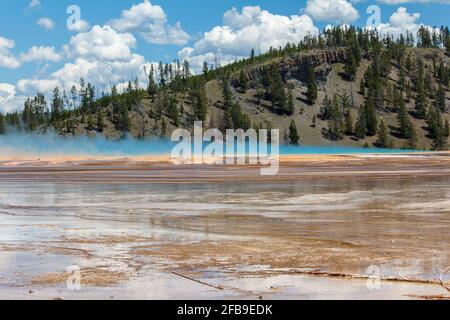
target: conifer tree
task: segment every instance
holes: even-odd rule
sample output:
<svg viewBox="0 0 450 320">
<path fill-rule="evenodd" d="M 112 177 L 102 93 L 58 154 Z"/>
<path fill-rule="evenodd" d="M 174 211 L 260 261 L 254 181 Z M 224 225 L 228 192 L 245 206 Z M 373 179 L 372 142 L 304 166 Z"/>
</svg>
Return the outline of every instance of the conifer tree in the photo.
<svg viewBox="0 0 450 320">
<path fill-rule="evenodd" d="M 244 92 L 248 91 L 247 90 L 247 76 L 245 74 L 243 69 L 241 69 L 239 77 L 239 83 L 240 89 Z"/>
<path fill-rule="evenodd" d="M 291 88 L 289 88 L 288 92 L 288 96 L 286 109 L 286 113 L 289 115 L 293 115 L 295 110 L 294 103 L 293 93 Z"/>
<path fill-rule="evenodd" d="M 367 135 L 367 123 L 365 105 L 361 105 L 358 112 L 358 118 L 355 127 L 355 136 L 360 139 L 364 139 Z"/>
<path fill-rule="evenodd" d="M 283 83 L 280 72 L 277 65 L 272 65 L 271 69 L 269 89 L 272 105 L 274 109 L 280 111 L 284 111 L 285 106 L 286 102 L 286 97 L 284 88 Z"/>
<path fill-rule="evenodd" d="M 423 62 L 420 60 L 418 60 L 417 67 L 417 73 L 414 79 L 414 84 L 416 92 L 417 92 L 415 100 L 415 109 L 416 115 L 418 119 L 425 119 L 427 115 L 428 104 L 427 101 L 427 95 L 425 90 L 424 77 L 424 71 Z"/>
<path fill-rule="evenodd" d="M 152 63 L 149 75 L 147 92 L 150 96 L 150 97 L 154 98 L 155 94 L 157 93 L 158 87 L 158 86 L 155 79 L 155 72 L 153 64 Z"/>
<path fill-rule="evenodd" d="M 348 57 L 344 68 L 351 82 L 353 82 L 355 78 L 357 70 L 357 63 L 355 57 L 353 53 L 350 53 Z"/>
<path fill-rule="evenodd" d="M 307 69 L 307 89 L 306 96 L 308 100 L 309 104 L 313 105 L 316 102 L 318 95 L 317 81 L 315 72 L 314 68 L 310 65 Z"/>
<path fill-rule="evenodd" d="M 401 102 L 399 106 L 399 110 L 397 116 L 398 126 L 398 130 L 402 139 L 409 139 L 411 136 L 411 129 L 412 125 L 410 120 L 409 119 L 405 104 L 403 99 L 400 99 Z"/>
<path fill-rule="evenodd" d="M 354 129 L 353 118 L 350 110 L 347 110 L 345 113 L 345 134 L 348 136 L 352 136 L 354 133 Z"/>
<path fill-rule="evenodd" d="M 103 132 L 104 128 L 104 119 L 103 111 L 99 109 L 97 113 L 97 128 L 99 132 Z"/>
<path fill-rule="evenodd" d="M 4 133 L 6 132 L 5 125 L 5 119 L 4 115 L 0 112 L 0 135 L 6 134 Z"/>
<path fill-rule="evenodd" d="M 436 93 L 435 100 L 435 107 L 439 109 L 440 111 L 445 113 L 447 110 L 446 99 L 446 95 L 444 90 L 442 86 L 440 85 Z"/>
<path fill-rule="evenodd" d="M 376 114 L 376 110 L 374 105 L 370 103 L 366 103 L 365 105 L 366 123 L 367 132 L 365 133 L 369 136 L 373 136 L 376 134 L 378 126 L 378 122 Z"/>
<path fill-rule="evenodd" d="M 328 121 L 328 131 L 329 135 L 332 140 L 338 140 L 342 139 L 345 133 L 345 125 L 343 111 L 338 101 L 337 96 L 334 96 L 332 104 L 332 110 L 330 118 Z"/>
<path fill-rule="evenodd" d="M 88 115 L 87 122 L 87 129 L 90 131 L 92 131 L 94 127 L 94 120 L 92 116 L 93 115 L 89 113 Z"/>
<path fill-rule="evenodd" d="M 167 134 L 167 124 L 164 118 L 162 118 L 161 125 L 161 136 L 166 136 Z"/>
<path fill-rule="evenodd" d="M 415 129 L 413 124 L 411 124 L 410 131 L 410 135 L 406 143 L 404 148 L 410 150 L 417 150 L 418 148 L 418 140 L 417 133 Z"/>
<path fill-rule="evenodd" d="M 296 124 L 294 120 L 292 120 L 289 129 L 289 138 L 290 144 L 294 145 L 298 145 L 299 143 L 299 139 L 300 139 Z"/>
<path fill-rule="evenodd" d="M 328 120 L 331 118 L 333 110 L 332 106 L 332 102 L 329 98 L 328 95 L 325 95 L 322 105 L 320 109 L 320 115 L 323 120 Z"/>
<path fill-rule="evenodd" d="M 384 119 L 381 119 L 378 130 L 376 143 L 377 147 L 387 149 L 392 149 L 394 146 L 387 127 L 385 123 Z"/>
</svg>

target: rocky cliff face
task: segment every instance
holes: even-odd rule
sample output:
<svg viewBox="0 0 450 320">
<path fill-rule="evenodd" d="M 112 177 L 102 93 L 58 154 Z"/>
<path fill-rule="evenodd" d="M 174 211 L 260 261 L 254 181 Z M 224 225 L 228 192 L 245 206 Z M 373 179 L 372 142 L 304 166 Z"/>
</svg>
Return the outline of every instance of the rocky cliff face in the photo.
<svg viewBox="0 0 450 320">
<path fill-rule="evenodd" d="M 316 50 L 306 53 L 301 53 L 283 58 L 278 63 L 280 71 L 284 80 L 295 79 L 303 82 L 306 81 L 306 70 L 309 65 L 313 66 L 316 70 L 317 77 L 319 81 L 325 81 L 331 70 L 331 64 L 342 63 L 346 62 L 347 53 L 347 49 L 343 48 L 338 49 L 326 50 Z M 263 66 L 259 65 L 247 70 L 247 76 L 250 81 L 254 80 L 258 77 Z"/>
<path fill-rule="evenodd" d="M 280 70 L 285 79 L 296 79 L 300 81 L 306 81 L 306 71 L 309 65 L 315 68 L 319 80 L 325 80 L 331 70 L 330 65 L 337 63 L 343 63 L 346 61 L 347 53 L 346 49 L 337 49 L 335 50 L 327 50 L 315 51 L 305 54 L 298 54 L 297 56 L 284 58 L 280 63 Z"/>
</svg>

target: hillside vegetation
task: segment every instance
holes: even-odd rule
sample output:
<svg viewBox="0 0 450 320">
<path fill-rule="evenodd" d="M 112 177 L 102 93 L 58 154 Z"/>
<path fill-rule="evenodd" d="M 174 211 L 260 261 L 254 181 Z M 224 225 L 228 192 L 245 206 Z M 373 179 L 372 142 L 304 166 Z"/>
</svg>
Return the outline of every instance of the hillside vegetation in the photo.
<svg viewBox="0 0 450 320">
<path fill-rule="evenodd" d="M 215 67 L 205 64 L 202 75 L 191 75 L 189 62 L 162 64 L 148 71 L 147 88 L 141 88 L 136 80 L 130 81 L 126 90 L 120 94 L 114 85 L 111 91 L 96 98 L 94 86 L 82 80 L 68 92 L 55 88 L 51 101 L 47 102 L 44 94 L 40 93 L 26 101 L 23 112 L 0 114 L 0 135 L 19 131 L 28 132 L 47 132 L 50 128 L 62 135 L 103 135 L 113 140 L 129 135 L 139 138 L 158 136 L 169 136 L 174 129 L 180 127 L 191 129 L 195 120 L 203 121 L 205 128 L 231 129 L 236 128 L 279 128 L 284 144 L 326 145 L 342 145 L 368 147 L 443 150 L 448 149 L 449 123 L 450 34 L 447 27 L 436 33 L 422 27 L 417 35 L 406 34 L 398 38 L 380 37 L 377 33 L 349 28 L 331 28 L 318 37 L 308 37 L 295 44 L 290 43 L 283 48 L 273 48 L 267 53 L 258 56 L 252 51 L 248 58 L 223 67 Z"/>
</svg>

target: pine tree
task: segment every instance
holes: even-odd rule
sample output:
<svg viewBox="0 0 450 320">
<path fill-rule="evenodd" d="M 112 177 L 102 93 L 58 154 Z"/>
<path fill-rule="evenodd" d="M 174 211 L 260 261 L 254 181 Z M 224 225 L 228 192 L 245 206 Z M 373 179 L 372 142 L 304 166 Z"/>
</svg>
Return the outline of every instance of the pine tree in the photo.
<svg viewBox="0 0 450 320">
<path fill-rule="evenodd" d="M 300 139 L 296 124 L 294 120 L 292 120 L 289 129 L 289 138 L 290 144 L 294 145 L 298 145 L 299 143 L 299 139 Z"/>
<path fill-rule="evenodd" d="M 354 134 L 354 130 L 353 119 L 352 114 L 350 110 L 347 110 L 345 113 L 345 133 L 347 136 L 351 136 Z"/>
<path fill-rule="evenodd" d="M 423 62 L 419 59 L 417 66 L 417 74 L 414 80 L 415 89 L 417 93 L 415 101 L 415 109 L 416 115 L 418 119 L 425 119 L 428 107 L 427 96 L 424 85 L 424 73 Z"/>
<path fill-rule="evenodd" d="M 283 83 L 280 72 L 277 65 L 272 65 L 271 69 L 269 89 L 271 99 L 273 108 L 278 111 L 284 111 L 285 106 L 286 102 L 286 97 L 284 88 Z"/>
<path fill-rule="evenodd" d="M 320 115 L 323 121 L 324 120 L 328 120 L 331 118 L 333 110 L 332 106 L 332 102 L 329 98 L 328 95 L 325 95 L 325 97 L 322 103 L 322 105 L 320 109 Z"/>
<path fill-rule="evenodd" d="M 60 94 L 59 88 L 57 87 L 56 87 L 53 92 L 52 106 L 51 121 L 54 124 L 60 120 L 60 115 L 62 111 L 62 100 Z"/>
<path fill-rule="evenodd" d="M 150 97 L 154 98 L 155 94 L 157 93 L 158 87 L 158 86 L 155 79 L 155 72 L 153 64 L 151 66 L 148 82 L 148 86 L 147 91 L 150 96 Z"/>
<path fill-rule="evenodd" d="M 124 134 L 127 132 L 129 132 L 131 123 L 129 117 L 128 107 L 126 105 L 122 104 L 121 106 L 120 104 L 119 115 L 119 130 Z"/>
<path fill-rule="evenodd" d="M 444 90 L 442 86 L 440 85 L 436 93 L 435 100 L 435 107 L 439 109 L 440 111 L 445 113 L 447 110 L 446 99 L 446 95 Z"/>
<path fill-rule="evenodd" d="M 4 115 L 0 112 L 0 135 L 6 134 L 4 133 L 6 132 L 5 125 L 5 119 Z"/>
<path fill-rule="evenodd" d="M 103 111 L 99 109 L 97 113 L 97 128 L 99 132 L 103 132 L 104 128 L 104 118 Z"/>
<path fill-rule="evenodd" d="M 317 81 L 315 71 L 313 67 L 312 66 L 308 66 L 307 71 L 307 89 L 306 96 L 308 100 L 309 104 L 313 105 L 316 102 L 318 95 Z"/>
<path fill-rule="evenodd" d="M 161 136 L 166 136 L 167 134 L 167 124 L 164 118 L 163 117 L 161 124 Z"/>
<path fill-rule="evenodd" d="M 94 126 L 94 120 L 92 116 L 93 115 L 89 113 L 88 115 L 87 122 L 87 128 L 89 131 L 93 130 Z"/>
<path fill-rule="evenodd" d="M 365 133 L 369 136 L 373 136 L 377 133 L 378 123 L 375 106 L 374 105 L 370 103 L 366 103 L 365 105 L 366 123 L 367 132 Z"/>
<path fill-rule="evenodd" d="M 404 149 L 413 150 L 417 150 L 418 148 L 418 139 L 416 131 L 414 127 L 415 126 L 411 124 L 410 131 L 410 136 L 407 141 L 405 145 Z"/>
<path fill-rule="evenodd" d="M 205 60 L 203 64 L 203 74 L 205 78 L 206 79 L 208 75 L 209 69 L 208 64 Z"/>
<path fill-rule="evenodd" d="M 247 90 L 247 76 L 245 74 L 243 69 L 241 69 L 239 77 L 239 81 L 240 89 L 244 92 L 248 91 Z"/>
<path fill-rule="evenodd" d="M 168 113 L 169 117 L 173 120 L 174 125 L 177 127 L 179 126 L 179 111 L 177 106 L 177 102 L 175 98 L 173 97 L 172 96 L 169 100 L 169 104 Z"/>
<path fill-rule="evenodd" d="M 350 53 L 348 58 L 347 59 L 344 69 L 349 78 L 351 82 L 353 82 L 355 78 L 357 70 L 357 63 L 355 57 L 353 53 Z"/>
<path fill-rule="evenodd" d="M 286 113 L 289 115 L 293 115 L 295 111 L 294 102 L 293 94 L 292 89 L 289 88 L 288 92 L 288 96 L 286 109 Z"/>
<path fill-rule="evenodd" d="M 385 123 L 384 119 L 381 119 L 378 130 L 376 143 L 377 147 L 387 149 L 392 149 L 393 147 L 393 142 L 388 131 L 388 129 Z"/>
<path fill-rule="evenodd" d="M 358 118 L 355 127 L 355 136 L 360 139 L 364 139 L 367 135 L 367 127 L 366 110 L 365 105 L 361 105 L 358 112 Z"/>
<path fill-rule="evenodd" d="M 336 95 L 333 99 L 332 106 L 332 110 L 330 118 L 328 121 L 328 131 L 329 135 L 332 140 L 338 140 L 342 139 L 345 133 L 345 125 L 343 111 L 338 101 L 337 97 Z"/>
<path fill-rule="evenodd" d="M 405 104 L 402 98 L 399 107 L 399 109 L 397 117 L 398 125 L 398 130 L 402 139 L 409 139 L 411 136 L 411 129 L 412 125 L 409 119 Z"/>
</svg>

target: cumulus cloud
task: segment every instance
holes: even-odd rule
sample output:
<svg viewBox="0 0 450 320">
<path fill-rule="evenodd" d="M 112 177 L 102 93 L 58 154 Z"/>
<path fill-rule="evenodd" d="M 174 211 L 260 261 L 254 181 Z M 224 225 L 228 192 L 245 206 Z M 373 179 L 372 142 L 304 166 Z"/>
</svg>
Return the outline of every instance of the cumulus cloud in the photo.
<svg viewBox="0 0 450 320">
<path fill-rule="evenodd" d="M 50 30 L 55 28 L 55 24 L 54 21 L 49 18 L 41 18 L 37 20 L 37 25 L 45 29 L 46 30 Z"/>
<path fill-rule="evenodd" d="M 407 32 L 411 33 L 415 36 L 422 25 L 417 22 L 421 16 L 420 13 L 408 13 L 406 8 L 402 7 L 399 7 L 396 12 L 395 11 L 389 20 L 389 23 L 381 24 L 376 28 L 381 34 L 386 35 L 391 35 L 397 37 Z"/>
<path fill-rule="evenodd" d="M 23 96 L 17 96 L 16 93 L 16 89 L 14 85 L 7 83 L 0 83 L 0 112 L 5 113 L 10 112 L 15 110 L 19 107 L 17 106 L 22 106 L 26 98 Z"/>
<path fill-rule="evenodd" d="M 90 23 L 87 21 L 86 20 L 80 19 L 71 24 L 70 23 L 69 29 L 70 31 L 77 32 L 84 32 L 90 29 Z"/>
<path fill-rule="evenodd" d="M 41 0 L 32 0 L 28 6 L 27 9 L 34 9 L 39 8 L 41 4 L 40 1 Z"/>
<path fill-rule="evenodd" d="M 52 62 L 57 62 L 61 61 L 63 57 L 60 53 L 57 53 L 54 47 L 34 46 L 27 52 L 22 54 L 20 58 L 21 62 L 30 62 L 34 61 L 45 62 L 43 61 Z"/>
<path fill-rule="evenodd" d="M 99 26 L 97 25 L 87 32 L 80 33 L 72 37 L 69 43 L 64 48 L 64 57 L 71 60 L 63 65 L 60 69 L 52 73 L 46 77 L 20 80 L 17 84 L 17 89 L 21 94 L 32 95 L 38 91 L 45 92 L 50 92 L 57 86 L 70 91 L 71 85 L 78 85 L 81 76 L 87 81 L 92 83 L 101 90 L 108 89 L 110 85 L 119 83 L 136 76 L 144 85 L 146 78 L 143 67 L 147 63 L 144 57 L 132 51 L 136 44 L 136 40 L 132 34 L 128 33 L 121 33 L 108 26 Z M 36 50 L 36 51 L 43 52 L 49 48 Z"/>
<path fill-rule="evenodd" d="M 79 57 L 97 59 L 102 59 L 111 61 L 116 60 L 129 60 L 132 54 L 130 50 L 136 46 L 136 40 L 132 34 L 128 33 L 120 33 L 108 26 L 103 26 L 103 27 L 96 25 L 90 31 L 78 34 L 72 37 L 68 45 L 63 46 L 68 57 Z"/>
<path fill-rule="evenodd" d="M 353 22 L 359 18 L 359 13 L 348 0 L 308 0 L 306 8 L 305 13 L 311 16 L 315 20 L 338 23 L 342 22 L 347 23 Z"/>
<path fill-rule="evenodd" d="M 15 46 L 15 41 L 5 38 L 0 36 L 0 67 L 14 69 L 18 68 L 21 64 L 19 60 L 15 57 L 12 55 L 11 51 Z"/>
<path fill-rule="evenodd" d="M 190 39 L 189 34 L 184 31 L 179 22 L 174 25 L 168 24 L 167 17 L 163 9 L 159 5 L 154 5 L 148 0 L 144 0 L 144 2 L 133 6 L 128 10 L 123 11 L 121 16 L 119 19 L 111 20 L 108 24 L 118 31 L 123 32 L 128 32 L 139 33 L 148 43 L 157 44 L 168 44 L 185 45 Z"/>
<path fill-rule="evenodd" d="M 217 26 L 205 33 L 202 38 L 195 43 L 192 47 L 183 48 L 179 53 L 180 58 L 189 60 L 194 69 L 199 70 L 204 61 L 212 64 L 218 58 L 222 64 L 226 64 L 238 59 L 248 56 L 252 49 L 259 50 L 266 52 L 272 47 L 284 46 L 286 43 L 291 42 L 297 43 L 308 35 L 316 35 L 320 32 L 314 25 L 312 19 L 306 15 L 297 15 L 289 16 L 276 15 L 262 9 L 258 6 L 248 6 L 243 8 L 241 13 L 235 7 L 224 14 L 224 24 L 221 26 Z"/>
</svg>

